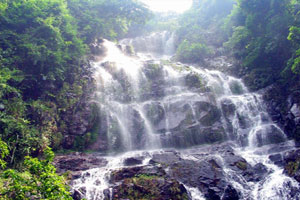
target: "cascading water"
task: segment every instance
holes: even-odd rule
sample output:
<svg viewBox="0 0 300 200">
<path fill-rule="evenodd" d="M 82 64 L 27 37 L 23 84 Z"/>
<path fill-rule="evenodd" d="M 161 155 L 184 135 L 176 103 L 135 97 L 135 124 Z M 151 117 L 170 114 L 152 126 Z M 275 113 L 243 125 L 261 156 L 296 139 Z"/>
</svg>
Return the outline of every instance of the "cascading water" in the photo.
<svg viewBox="0 0 300 200">
<path fill-rule="evenodd" d="M 271 162 L 268 157 L 274 145 L 283 142 L 285 147 L 280 153 L 293 148 L 293 142 L 286 142 L 285 134 L 269 118 L 264 107 L 261 95 L 249 92 L 240 79 L 228 76 L 218 71 L 212 71 L 163 60 L 159 60 L 155 56 L 150 59 L 142 53 L 137 56 L 127 56 L 112 42 L 106 41 L 102 44 L 107 50 L 104 60 L 94 63 L 95 71 L 95 78 L 98 82 L 98 89 L 95 95 L 95 100 L 99 105 L 102 115 L 101 123 L 103 124 L 99 134 L 107 138 L 106 145 L 100 149 L 109 152 L 128 152 L 122 155 L 106 157 L 108 164 L 100 169 L 94 169 L 83 173 L 81 178 L 73 181 L 73 189 L 85 188 L 85 195 L 87 199 L 105 199 L 110 187 L 109 176 L 112 171 L 124 167 L 124 160 L 133 157 L 144 157 L 141 166 L 148 165 L 153 156 L 162 153 L 164 148 L 183 148 L 232 140 L 232 153 L 247 161 L 236 162 L 241 169 L 248 167 L 242 163 L 247 162 L 250 166 L 259 166 L 266 171 L 264 178 L 254 180 L 245 180 L 246 175 L 240 175 L 236 173 L 226 159 L 227 154 L 209 150 L 201 146 L 190 150 L 175 150 L 180 159 L 196 162 L 213 161 L 214 166 L 221 166 L 225 179 L 229 183 L 238 191 L 240 199 L 295 199 L 300 198 L 299 192 L 291 196 L 289 188 L 299 188 L 298 184 L 292 179 L 283 174 L 283 170 Z M 121 42 L 123 44 L 132 44 L 137 50 L 149 53 L 153 51 L 168 54 L 174 53 L 174 34 L 166 33 L 155 33 L 151 36 L 134 40 L 128 39 Z M 189 192 L 191 200 L 205 199 L 204 189 L 179 178 Z M 199 156 L 199 151 L 208 152 Z"/>
</svg>

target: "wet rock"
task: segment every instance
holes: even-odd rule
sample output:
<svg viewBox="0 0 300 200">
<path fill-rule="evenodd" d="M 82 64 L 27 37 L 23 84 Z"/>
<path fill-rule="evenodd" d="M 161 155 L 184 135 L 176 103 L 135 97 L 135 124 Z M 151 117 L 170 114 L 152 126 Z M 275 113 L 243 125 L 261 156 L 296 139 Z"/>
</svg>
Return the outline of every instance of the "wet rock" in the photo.
<svg viewBox="0 0 300 200">
<path fill-rule="evenodd" d="M 191 125 L 191 126 L 184 129 L 172 130 L 171 134 L 167 134 L 161 135 L 162 146 L 167 147 L 174 147 L 181 148 L 188 147 L 201 144 L 211 144 L 217 142 L 223 141 L 225 138 L 225 131 L 222 126 L 208 127 L 202 127 L 199 125 Z"/>
<path fill-rule="evenodd" d="M 270 126 L 265 126 L 256 132 L 257 141 L 257 145 L 260 146 L 271 144 L 276 144 L 284 142 L 286 139 L 286 137 L 282 131 L 277 127 L 273 125 L 268 125 Z"/>
<path fill-rule="evenodd" d="M 75 200 L 81 200 L 84 196 L 80 191 L 75 189 L 72 195 L 72 198 Z"/>
<path fill-rule="evenodd" d="M 231 81 L 229 86 L 232 93 L 236 95 L 240 95 L 243 94 L 244 90 L 243 91 L 243 87 L 239 81 L 233 80 L 235 81 Z"/>
<path fill-rule="evenodd" d="M 275 85 L 265 92 L 264 98 L 267 103 L 267 109 L 273 121 L 276 122 L 279 127 L 283 129 L 285 134 L 290 138 L 296 139 L 296 144 L 300 139 L 300 115 L 299 100 L 300 94 L 298 90 L 296 90 L 288 95 L 286 95 L 286 88 L 282 87 L 279 85 Z"/>
<path fill-rule="evenodd" d="M 108 162 L 107 160 L 94 154 L 76 153 L 71 153 L 73 154 L 63 155 L 59 155 L 55 157 L 54 161 L 54 165 L 56 166 L 58 173 L 63 173 L 67 171 L 75 172 L 74 175 L 76 175 L 76 172 L 105 166 Z"/>
<path fill-rule="evenodd" d="M 180 156 L 178 155 L 174 152 L 165 152 L 162 154 L 154 154 L 151 160 L 150 159 L 150 164 L 155 164 L 157 163 L 162 164 L 169 165 L 173 163 L 175 163 L 181 160 Z"/>
<path fill-rule="evenodd" d="M 129 119 L 128 122 L 129 131 L 131 132 L 131 137 L 133 145 L 134 143 L 134 148 L 138 149 L 142 149 L 145 146 L 146 142 L 146 133 L 145 122 L 140 113 L 140 112 L 133 108 L 129 108 L 127 112 L 127 115 Z"/>
<path fill-rule="evenodd" d="M 142 94 L 141 96 L 143 100 L 154 99 L 158 99 L 164 97 L 165 92 L 164 94 L 165 82 L 163 68 L 161 65 L 155 63 L 149 62 L 144 65 L 143 69 L 143 73 L 144 73 L 147 79 L 142 81 L 141 86 L 142 90 Z"/>
<path fill-rule="evenodd" d="M 217 107 L 217 106 L 211 104 L 211 103 L 203 101 L 199 101 L 194 104 L 194 108 L 196 113 L 196 116 L 200 123 L 204 126 L 211 126 L 215 123 L 220 121 L 221 116 L 221 112 Z"/>
<path fill-rule="evenodd" d="M 258 181 L 263 180 L 268 173 L 268 171 L 266 167 L 266 166 L 261 163 L 256 164 L 253 168 L 252 170 L 251 168 L 251 173 L 249 175 L 251 174 L 253 176 L 251 177 L 250 177 L 249 181 Z"/>
<path fill-rule="evenodd" d="M 198 162 L 190 160 L 182 160 L 182 161 L 175 163 L 170 166 L 171 175 L 181 182 L 190 187 L 196 187 L 203 193 L 206 198 L 211 199 L 220 199 L 227 185 L 224 175 L 221 168 L 214 162 L 202 161 Z"/>
<path fill-rule="evenodd" d="M 103 191 L 104 195 L 104 199 L 106 200 L 110 200 L 111 198 L 111 194 L 109 193 L 111 193 L 109 189 L 107 189 Z"/>
<path fill-rule="evenodd" d="M 284 173 L 291 177 L 292 177 L 299 182 L 300 182 L 300 149 L 296 149 L 298 150 L 293 150 L 288 152 L 283 155 L 284 165 Z"/>
<path fill-rule="evenodd" d="M 236 108 L 232 101 L 228 99 L 225 99 L 221 101 L 221 105 L 223 113 L 226 119 L 230 119 L 230 116 L 231 118 L 234 114 L 236 110 Z"/>
<path fill-rule="evenodd" d="M 146 112 L 147 117 L 148 117 L 153 125 L 159 129 L 163 129 L 165 126 L 165 112 L 163 107 L 160 102 L 152 102 L 150 103 L 145 105 L 144 108 L 144 109 Z"/>
<path fill-rule="evenodd" d="M 202 89 L 200 88 L 204 89 L 204 84 L 202 78 L 197 74 L 192 72 L 188 74 L 187 74 L 184 79 L 185 83 L 186 86 L 190 89 Z"/>
<path fill-rule="evenodd" d="M 295 118 L 299 118 L 300 116 L 300 108 L 298 104 L 293 104 L 293 105 L 290 110 L 293 115 Z"/>
<path fill-rule="evenodd" d="M 235 189 L 230 185 L 228 185 L 225 190 L 223 197 L 222 195 L 222 200 L 238 200 L 240 199 L 239 195 L 240 196 L 236 189 Z"/>
<path fill-rule="evenodd" d="M 190 105 L 185 103 L 182 101 L 179 101 L 172 103 L 168 106 L 168 111 L 167 109 L 169 121 L 169 130 L 183 130 L 187 127 L 195 123 L 195 121 L 193 117 L 193 114 L 192 109 Z"/>
<path fill-rule="evenodd" d="M 129 56 L 134 56 L 135 54 L 134 47 L 131 45 L 125 45 L 122 49 L 125 54 Z"/>
<path fill-rule="evenodd" d="M 264 179 L 264 178 L 268 173 L 267 168 L 263 164 L 259 163 L 254 166 L 251 166 L 244 158 L 240 156 L 235 154 L 233 148 L 234 144 L 230 142 L 225 142 L 227 143 L 217 144 L 212 146 L 209 150 L 209 154 L 213 154 L 217 151 L 221 157 L 223 161 L 221 162 L 225 165 L 221 168 L 227 167 L 236 172 L 237 175 L 241 175 L 242 177 L 248 181 L 257 182 Z"/>
<path fill-rule="evenodd" d="M 133 158 L 128 158 L 124 160 L 124 165 L 126 166 L 130 166 L 139 165 L 143 163 L 144 157 L 135 157 Z"/>
<path fill-rule="evenodd" d="M 98 56 L 104 54 L 106 51 L 105 47 L 101 44 L 105 41 L 104 40 L 100 38 L 98 39 L 93 43 L 90 46 L 91 53 Z"/>
<path fill-rule="evenodd" d="M 269 156 L 269 159 L 273 162 L 275 162 L 273 163 L 279 166 L 283 166 L 283 159 L 281 154 L 273 154 Z"/>
<path fill-rule="evenodd" d="M 126 168 L 119 171 L 114 171 L 110 180 L 111 184 L 115 185 L 112 189 L 113 193 L 112 195 L 113 199 L 154 199 L 167 200 L 171 199 L 178 200 L 189 200 L 188 196 L 187 191 L 184 186 L 174 179 L 170 177 L 166 174 L 162 168 L 145 166 L 145 167 Z"/>
</svg>

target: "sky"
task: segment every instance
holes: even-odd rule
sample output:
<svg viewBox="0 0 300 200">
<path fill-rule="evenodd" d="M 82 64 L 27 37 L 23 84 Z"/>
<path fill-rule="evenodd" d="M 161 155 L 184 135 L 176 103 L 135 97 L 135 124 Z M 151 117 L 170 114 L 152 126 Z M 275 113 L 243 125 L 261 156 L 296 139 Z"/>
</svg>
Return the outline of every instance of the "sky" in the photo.
<svg viewBox="0 0 300 200">
<path fill-rule="evenodd" d="M 192 0 L 140 0 L 144 3 L 149 6 L 150 9 L 154 11 L 161 12 L 165 12 L 172 11 L 176 12 L 181 13 L 187 10 L 191 7 L 192 3 Z"/>
</svg>

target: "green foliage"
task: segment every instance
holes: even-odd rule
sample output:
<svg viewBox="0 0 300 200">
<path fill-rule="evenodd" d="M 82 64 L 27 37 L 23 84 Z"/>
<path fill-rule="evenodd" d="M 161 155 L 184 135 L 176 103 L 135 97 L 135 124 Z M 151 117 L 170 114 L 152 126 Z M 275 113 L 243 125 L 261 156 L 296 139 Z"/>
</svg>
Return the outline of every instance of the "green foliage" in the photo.
<svg viewBox="0 0 300 200">
<path fill-rule="evenodd" d="M 197 43 L 190 43 L 189 41 L 185 40 L 179 45 L 179 46 L 176 53 L 176 56 L 179 61 L 189 63 L 193 63 L 203 61 L 204 58 L 210 54 L 210 50 L 209 49 L 205 44 Z"/>
<path fill-rule="evenodd" d="M 180 61 L 192 63 L 202 61 L 204 57 L 209 55 L 214 52 L 209 50 L 206 46 L 220 47 L 225 40 L 226 35 L 222 29 L 224 23 L 227 15 L 229 15 L 234 5 L 235 1 L 231 0 L 205 0 L 203 1 L 194 1 L 192 8 L 183 14 L 179 19 L 179 28 L 177 29 L 178 41 L 177 57 Z"/>
<path fill-rule="evenodd" d="M 5 163 L 4 159 L 9 153 L 9 151 L 6 143 L 1 140 L 1 137 L 0 139 L 0 166 L 3 170 L 6 166 L 6 161 Z M 1 168 L 0 170 L 1 172 Z"/>
<path fill-rule="evenodd" d="M 4 67 L 0 69 L 0 103 L 2 111 L 0 113 L 0 131 L 2 140 L 6 142 L 9 152 L 9 156 L 5 159 L 8 160 L 10 165 L 14 164 L 16 160 L 21 160 L 25 155 L 29 155 L 31 152 L 36 150 L 39 146 L 40 142 L 36 129 L 32 127 L 26 117 L 27 107 L 26 109 L 27 104 L 22 100 L 20 91 L 13 86 L 23 80 L 23 76 L 21 75 L 20 71 L 16 70 L 10 70 Z"/>
<path fill-rule="evenodd" d="M 72 199 L 65 184 L 64 179 L 56 174 L 56 168 L 50 163 L 53 161 L 54 155 L 50 148 L 46 148 L 44 152 L 44 160 L 39 160 L 36 158 L 26 157 L 24 163 L 24 167 L 26 171 L 22 173 L 12 169 L 9 169 L 3 172 L 2 176 L 5 180 L 4 181 L 5 187 L 0 190 L 1 195 L 1 199 L 14 199 L 18 200 L 31 199 L 47 199 L 51 200 L 62 199 Z"/>
<path fill-rule="evenodd" d="M 128 31 L 130 27 L 140 25 L 144 23 L 151 16 L 149 10 L 145 8 L 142 4 L 136 1 L 130 0 L 89 0 L 91 1 L 83 0 L 67 0 L 70 10 L 72 14 L 76 19 L 80 36 L 86 43 L 90 43 L 94 41 L 94 39 L 100 36 L 109 39 L 114 39 L 119 38 L 125 35 Z"/>
<path fill-rule="evenodd" d="M 295 21 L 295 3 L 290 0 L 277 1 L 273 0 L 239 0 L 238 3 L 227 20 L 228 24 L 233 25 L 233 28 L 229 28 L 228 32 L 233 32 L 228 42 L 225 43 L 225 47 L 230 49 L 235 57 L 242 61 L 242 64 L 245 68 L 244 72 L 245 72 L 249 75 L 246 81 L 250 87 L 257 89 L 265 87 L 281 78 L 282 71 L 286 70 L 287 66 L 291 69 L 296 72 L 298 63 L 297 60 L 297 55 L 293 53 L 294 51 L 290 41 L 297 38 L 296 28 L 290 27 Z M 293 62 L 289 61 L 293 54 Z M 265 78 L 262 74 L 266 75 Z"/>
<path fill-rule="evenodd" d="M 226 46 L 233 49 L 241 49 L 245 50 L 247 47 L 249 40 L 250 36 L 250 32 L 246 27 L 242 26 L 239 26 L 234 28 L 233 33 L 231 37 L 228 42 L 225 43 L 225 47 Z M 234 55 L 238 56 L 242 56 L 241 53 L 241 51 L 238 51 L 234 53 L 236 54 Z"/>
<path fill-rule="evenodd" d="M 293 44 L 295 49 L 296 49 L 294 54 L 290 60 L 292 62 L 291 67 L 292 71 L 295 73 L 299 74 L 300 72 L 300 27 L 292 26 L 289 30 L 290 32 L 288 36 L 288 40 L 292 41 Z M 300 23 L 299 24 L 300 26 Z"/>
</svg>

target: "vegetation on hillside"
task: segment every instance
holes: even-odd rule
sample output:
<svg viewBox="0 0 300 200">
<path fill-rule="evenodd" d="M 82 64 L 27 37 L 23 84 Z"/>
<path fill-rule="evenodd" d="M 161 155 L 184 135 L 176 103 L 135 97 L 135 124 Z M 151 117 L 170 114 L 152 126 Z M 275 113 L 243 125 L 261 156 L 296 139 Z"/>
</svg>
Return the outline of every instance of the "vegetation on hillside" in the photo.
<svg viewBox="0 0 300 200">
<path fill-rule="evenodd" d="M 87 71 L 88 66 L 87 57 L 90 53 L 89 45 L 94 42 L 96 38 L 103 37 L 113 40 L 123 36 L 133 25 L 143 23 L 149 18 L 150 12 L 141 4 L 133 0 L 30 0 L 26 1 L 20 0 L 0 0 L 0 148 L 0 164 L 2 168 L 0 172 L 3 176 L 0 180 L 0 198 L 5 199 L 67 199 L 69 195 L 62 179 L 55 174 L 55 169 L 51 164 L 53 153 L 49 150 L 48 146 L 59 148 L 66 126 L 62 120 L 64 114 L 68 112 L 72 113 L 84 92 L 85 87 L 88 81 L 82 77 Z M 40 157 L 44 154 L 45 160 L 40 160 L 32 157 Z"/>
</svg>

